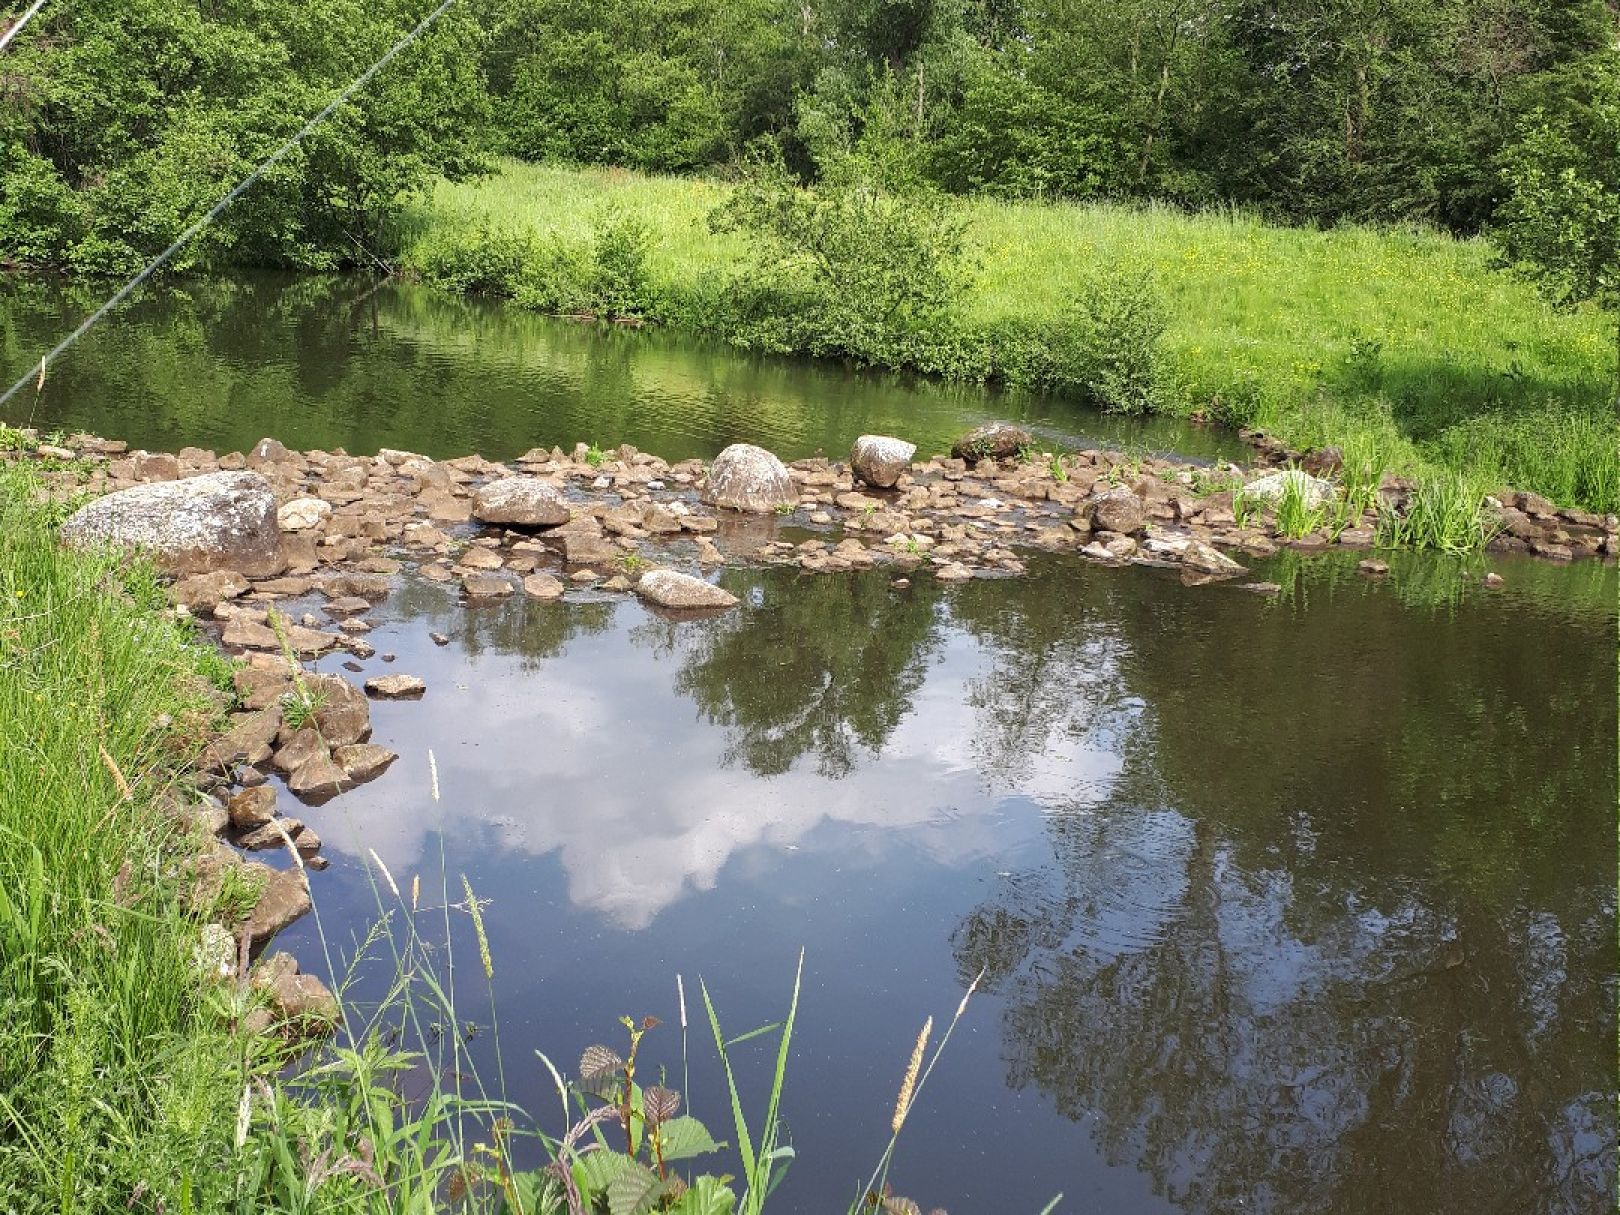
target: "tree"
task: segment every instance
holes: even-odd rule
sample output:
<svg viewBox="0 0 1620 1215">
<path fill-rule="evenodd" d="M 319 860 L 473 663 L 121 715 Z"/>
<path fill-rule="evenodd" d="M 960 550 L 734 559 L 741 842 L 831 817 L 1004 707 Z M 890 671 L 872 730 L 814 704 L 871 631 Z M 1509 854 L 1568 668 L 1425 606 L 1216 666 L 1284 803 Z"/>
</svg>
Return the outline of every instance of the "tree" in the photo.
<svg viewBox="0 0 1620 1215">
<path fill-rule="evenodd" d="M 90 0 L 48 7 L 7 51 L 5 81 L 11 103 L 0 110 L 0 261 L 126 273 L 159 251 L 389 48 L 422 16 L 420 0 L 309 0 L 298 5 L 231 0 L 203 7 L 176 0 Z M 468 14 L 452 9 L 217 220 L 176 260 L 178 268 L 215 261 L 266 262 L 313 268 L 378 258 L 405 194 L 440 174 L 455 177 L 475 170 L 485 108 L 478 29 Z"/>
</svg>

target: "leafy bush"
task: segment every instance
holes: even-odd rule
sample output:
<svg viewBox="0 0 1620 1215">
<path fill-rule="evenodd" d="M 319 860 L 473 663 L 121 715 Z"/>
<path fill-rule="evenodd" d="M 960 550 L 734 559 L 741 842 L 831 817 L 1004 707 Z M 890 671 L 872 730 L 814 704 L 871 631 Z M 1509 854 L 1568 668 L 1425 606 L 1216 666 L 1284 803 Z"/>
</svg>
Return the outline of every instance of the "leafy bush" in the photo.
<svg viewBox="0 0 1620 1215">
<path fill-rule="evenodd" d="M 1165 412 L 1169 406 L 1171 375 L 1162 342 L 1168 318 L 1159 292 L 1151 276 L 1138 268 L 1118 267 L 1086 280 L 1074 307 L 1045 336 L 1045 366 L 1035 370 L 1034 378 L 1046 388 L 1077 391 L 1107 411 L 1135 414 Z M 1041 358 L 1039 347 L 1033 357 Z"/>
<path fill-rule="evenodd" d="M 432 284 L 465 293 L 482 293 L 512 298 L 524 306 L 547 312 L 614 318 L 645 315 L 654 303 L 654 293 L 645 263 L 651 233 L 640 220 L 609 213 L 585 240 L 571 239 L 554 232 L 542 236 L 520 229 L 481 227 L 433 230 L 414 244 L 406 254 L 406 264 Z"/>
<path fill-rule="evenodd" d="M 740 233 L 748 238 L 755 260 L 734 285 L 738 334 L 763 336 L 766 347 L 817 354 L 843 354 L 878 363 L 898 363 L 911 341 L 937 332 L 967 281 L 963 225 L 942 198 L 928 193 L 903 193 L 884 186 L 850 161 L 816 188 L 800 187 L 778 163 L 764 162 L 711 214 L 711 228 L 718 233 Z"/>
</svg>

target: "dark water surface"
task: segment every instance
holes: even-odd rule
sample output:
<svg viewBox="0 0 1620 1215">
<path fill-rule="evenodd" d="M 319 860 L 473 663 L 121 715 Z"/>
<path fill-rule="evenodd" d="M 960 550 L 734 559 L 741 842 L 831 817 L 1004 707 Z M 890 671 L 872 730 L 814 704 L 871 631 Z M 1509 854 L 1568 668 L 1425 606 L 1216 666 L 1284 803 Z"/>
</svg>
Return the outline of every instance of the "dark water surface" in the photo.
<svg viewBox="0 0 1620 1215">
<path fill-rule="evenodd" d="M 772 1212 L 840 1212 L 881 1153 L 901 1072 L 924 1016 L 947 1020 L 974 974 L 987 976 L 906 1128 L 893 1178 L 898 1191 L 953 1212 L 1036 1212 L 1060 1190 L 1070 1212 L 1593 1212 L 1615 1208 L 1616 582 L 1614 567 L 1495 561 L 1508 585 L 1487 593 L 1449 561 L 1400 557 L 1386 584 L 1356 577 L 1353 558 L 1283 556 L 1253 570 L 1286 586 L 1279 598 L 1043 557 L 1025 577 L 894 589 L 884 574 L 802 577 L 791 571 L 723 571 L 744 608 L 716 619 L 670 622 L 633 601 L 510 602 L 469 610 L 446 588 L 412 578 L 377 611 L 366 675 L 405 670 L 429 681 L 422 702 L 375 705 L 376 739 L 402 755 L 387 775 L 323 807 L 296 810 L 324 836 L 333 867 L 312 879 L 325 935 L 344 954 L 376 918 L 368 853 L 436 908 L 468 878 L 486 906 L 507 1092 L 556 1130 L 556 1102 L 535 1046 L 569 1069 L 591 1041 L 621 1042 L 618 1016 L 658 1015 L 642 1066 L 682 1071 L 675 975 L 690 997 L 692 1110 L 730 1139 L 724 1092 L 694 995 L 701 974 L 734 1034 L 781 1016 L 802 946 L 806 981 L 784 1105 L 798 1160 Z M 591 332 L 404 288 L 268 280 L 171 288 L 53 372 L 34 420 L 162 446 L 243 447 L 269 432 L 292 444 L 511 454 L 535 444 L 596 437 L 682 457 L 748 437 L 794 456 L 887 429 L 938 447 L 965 423 L 992 412 L 1033 417 L 1065 436 L 1093 432 L 1093 420 L 1061 406 L 698 351 L 662 337 Z M 468 917 L 451 913 L 456 993 L 480 1075 L 496 1083 L 489 1002 Z M 15 285 L 0 350 L 18 368 L 83 302 Z M 1111 431 L 1109 438 L 1216 452 L 1221 439 L 1195 431 Z M 752 1109 L 763 1103 L 767 1038 L 736 1048 Z M 317 924 L 307 918 L 283 942 L 319 971 Z M 373 996 L 391 969 L 383 950 L 354 989 Z"/>
<path fill-rule="evenodd" d="M 486 907 L 509 1094 L 556 1122 L 555 1100 L 532 1045 L 569 1064 L 593 1040 L 619 1041 L 618 1015 L 661 1017 L 647 1057 L 681 1074 L 675 974 L 705 977 L 734 1033 L 781 1016 L 799 946 L 806 947 L 806 984 L 785 1104 L 799 1159 L 774 1210 L 840 1211 L 883 1146 L 900 1072 L 924 1015 L 947 1019 L 974 973 L 988 975 L 901 1141 L 896 1188 L 957 1212 L 1036 1212 L 1059 1190 L 1071 1212 L 1576 1212 L 1612 1209 L 1615 1198 L 1615 581 L 1612 569 L 1505 564 L 1506 591 L 1455 593 L 1456 569 L 1415 562 L 1374 586 L 1331 558 L 1259 567 L 1291 588 L 1277 603 L 1230 587 L 1185 588 L 1160 574 L 1041 559 L 1023 579 L 892 590 L 886 577 L 728 571 L 721 578 L 747 605 L 719 620 L 666 622 L 633 601 L 464 607 L 445 588 L 415 581 L 377 612 L 376 645 L 431 685 L 421 703 L 376 706 L 377 737 L 403 756 L 384 778 L 309 813 L 336 863 L 314 882 L 328 935 L 360 932 L 376 912 L 363 858 L 373 848 L 402 885 L 468 876 Z M 461 1015 L 486 1026 L 472 1048 L 490 1078 L 489 1012 L 470 927 L 456 917 Z M 728 1126 L 707 1036 L 694 1036 L 692 1091 L 698 1115 Z M 760 1103 L 769 1061 L 761 1039 L 737 1051 Z M 308 921 L 292 939 L 303 958 L 320 957 Z M 428 750 L 434 750 L 443 801 L 430 796 Z"/>
<path fill-rule="evenodd" d="M 1075 447 L 1101 442 L 1212 457 L 1243 454 L 1232 435 L 1164 419 L 1128 420 L 1026 393 L 997 393 L 878 373 L 851 374 L 836 367 L 750 356 L 649 331 L 604 330 L 398 282 L 381 285 L 355 277 L 302 278 L 268 274 L 163 284 L 112 316 L 51 367 L 42 393 L 29 388 L 0 411 L 0 421 L 68 430 L 80 428 L 159 451 L 190 445 L 244 451 L 267 433 L 296 448 L 336 447 L 367 455 L 386 445 L 444 458 L 474 453 L 505 460 L 536 446 L 628 443 L 672 460 L 710 456 L 732 441 L 756 441 L 790 460 L 823 452 L 841 459 L 862 430 L 903 435 L 931 455 L 987 416 L 1019 419 L 1053 442 Z M 105 297 L 103 293 L 55 282 L 0 277 L 0 388 L 11 386 Z"/>
</svg>

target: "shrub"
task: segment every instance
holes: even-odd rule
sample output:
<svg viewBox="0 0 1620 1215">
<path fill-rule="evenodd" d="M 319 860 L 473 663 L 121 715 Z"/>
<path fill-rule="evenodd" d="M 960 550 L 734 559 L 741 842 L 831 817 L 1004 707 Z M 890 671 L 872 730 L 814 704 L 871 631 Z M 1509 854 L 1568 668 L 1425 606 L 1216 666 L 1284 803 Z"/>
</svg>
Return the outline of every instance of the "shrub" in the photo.
<svg viewBox="0 0 1620 1215">
<path fill-rule="evenodd" d="M 1105 410 L 1137 415 L 1168 411 L 1171 401 L 1169 365 L 1162 341 L 1168 318 L 1157 285 L 1149 274 L 1138 268 L 1123 265 L 1087 279 L 1070 311 L 1046 333 L 1044 342 L 1021 351 L 1026 373 L 1042 388 L 1080 393 Z"/>
</svg>

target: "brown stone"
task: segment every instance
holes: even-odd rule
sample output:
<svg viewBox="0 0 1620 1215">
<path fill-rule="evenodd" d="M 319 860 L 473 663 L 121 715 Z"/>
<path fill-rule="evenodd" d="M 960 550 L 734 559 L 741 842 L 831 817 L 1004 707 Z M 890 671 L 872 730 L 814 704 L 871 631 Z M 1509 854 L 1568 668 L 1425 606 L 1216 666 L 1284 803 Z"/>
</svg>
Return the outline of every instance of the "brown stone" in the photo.
<svg viewBox="0 0 1620 1215">
<path fill-rule="evenodd" d="M 491 574 L 469 574 L 462 578 L 463 591 L 469 598 L 474 600 L 499 598 L 513 593 L 513 586 L 507 579 Z"/>
<path fill-rule="evenodd" d="M 346 786 L 346 775 L 322 746 L 320 752 L 296 770 L 292 772 L 287 781 L 288 790 L 300 798 L 314 801 L 323 800 L 340 792 Z"/>
<path fill-rule="evenodd" d="M 233 795 L 226 807 L 231 825 L 239 830 L 247 830 L 266 825 L 276 814 L 277 795 L 274 789 L 266 784 L 255 787 L 243 789 Z"/>
<path fill-rule="evenodd" d="M 250 583 L 235 570 L 217 570 L 193 575 L 180 580 L 168 590 L 171 601 L 196 613 L 209 612 L 221 602 L 239 597 L 247 592 Z"/>
<path fill-rule="evenodd" d="M 328 576 L 321 581 L 319 588 L 324 595 L 333 600 L 352 598 L 360 598 L 372 603 L 379 603 L 389 595 L 392 584 L 386 575 L 351 572 Z"/>
<path fill-rule="evenodd" d="M 303 871 L 295 868 L 275 873 L 267 882 L 253 910 L 247 919 L 244 929 L 255 947 L 259 946 L 308 912 L 312 903 Z"/>
<path fill-rule="evenodd" d="M 374 698 L 389 699 L 420 698 L 426 691 L 425 681 L 415 675 L 401 674 L 395 674 L 368 679 L 364 686 L 366 694 Z"/>
<path fill-rule="evenodd" d="M 318 705 L 314 714 L 314 724 L 329 747 L 338 747 L 365 740 L 371 733 L 370 708 L 364 693 L 352 683 L 338 675 L 318 674 L 307 677 L 306 686 Z"/>
<path fill-rule="evenodd" d="M 372 779 L 380 774 L 398 758 L 397 753 L 375 744 L 363 743 L 338 748 L 333 755 L 334 760 L 342 770 L 349 783 L 356 784 Z"/>
</svg>

